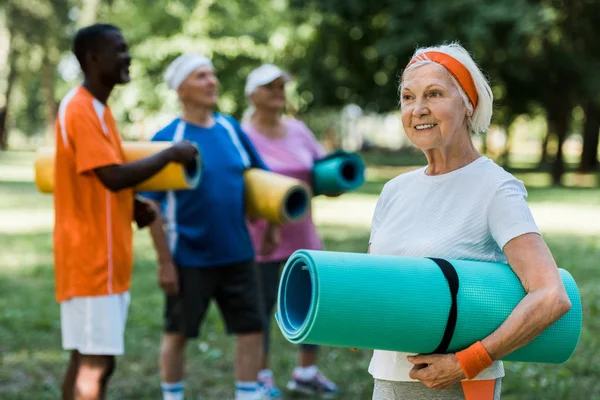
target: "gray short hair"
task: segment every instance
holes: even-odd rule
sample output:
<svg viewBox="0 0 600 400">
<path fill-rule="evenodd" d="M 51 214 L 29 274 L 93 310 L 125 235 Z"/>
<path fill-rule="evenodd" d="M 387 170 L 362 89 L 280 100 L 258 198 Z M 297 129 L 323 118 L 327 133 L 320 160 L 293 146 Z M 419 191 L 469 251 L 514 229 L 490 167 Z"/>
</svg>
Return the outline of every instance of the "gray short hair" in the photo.
<svg viewBox="0 0 600 400">
<path fill-rule="evenodd" d="M 487 131 L 491 121 L 493 110 L 493 95 L 488 81 L 469 53 L 459 43 L 451 43 L 438 46 L 426 47 L 418 48 L 414 53 L 411 59 L 420 54 L 431 51 L 444 53 L 458 60 L 469 72 L 474 82 L 478 97 L 475 111 L 467 95 L 455 78 L 447 71 L 446 71 L 456 86 L 462 98 L 466 108 L 473 113 L 468 118 L 468 128 L 473 133 L 481 133 Z M 412 64 L 403 71 L 403 75 L 408 71 L 421 65 L 435 62 L 425 59 L 416 62 Z M 402 86 L 402 81 L 398 89 L 401 90 Z"/>
</svg>

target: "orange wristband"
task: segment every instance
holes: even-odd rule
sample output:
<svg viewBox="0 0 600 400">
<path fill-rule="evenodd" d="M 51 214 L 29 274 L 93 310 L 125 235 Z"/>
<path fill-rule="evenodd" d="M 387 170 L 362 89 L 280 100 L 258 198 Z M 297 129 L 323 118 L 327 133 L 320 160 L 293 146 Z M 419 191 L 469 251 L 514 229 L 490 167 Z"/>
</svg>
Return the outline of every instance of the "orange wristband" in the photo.
<svg viewBox="0 0 600 400">
<path fill-rule="evenodd" d="M 466 349 L 455 353 L 459 363 L 467 379 L 473 379 L 484 370 L 493 364 L 493 361 L 481 342 L 479 341 Z"/>
</svg>

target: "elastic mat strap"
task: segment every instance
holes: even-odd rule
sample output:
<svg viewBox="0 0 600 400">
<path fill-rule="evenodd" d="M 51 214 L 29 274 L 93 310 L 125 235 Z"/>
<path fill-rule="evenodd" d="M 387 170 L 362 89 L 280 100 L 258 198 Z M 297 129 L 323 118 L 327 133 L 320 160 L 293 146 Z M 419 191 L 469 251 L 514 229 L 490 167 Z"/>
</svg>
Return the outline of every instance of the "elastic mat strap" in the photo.
<svg viewBox="0 0 600 400">
<path fill-rule="evenodd" d="M 445 354 L 451 341 L 455 330 L 457 318 L 457 295 L 459 288 L 459 280 L 457 272 L 451 263 L 444 259 L 434 258 L 429 258 L 438 265 L 445 277 L 448 283 L 451 295 L 452 302 L 445 331 L 441 341 L 437 348 L 432 353 Z"/>
</svg>

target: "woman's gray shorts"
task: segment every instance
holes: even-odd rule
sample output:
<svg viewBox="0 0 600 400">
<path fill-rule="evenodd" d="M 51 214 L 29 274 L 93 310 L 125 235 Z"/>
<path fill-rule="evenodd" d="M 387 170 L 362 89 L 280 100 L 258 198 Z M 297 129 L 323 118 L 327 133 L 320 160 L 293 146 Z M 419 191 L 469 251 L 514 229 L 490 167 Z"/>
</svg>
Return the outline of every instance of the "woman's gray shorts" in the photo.
<svg viewBox="0 0 600 400">
<path fill-rule="evenodd" d="M 460 384 L 446 390 L 436 390 L 430 389 L 420 382 L 402 381 L 395 382 L 375 379 L 374 390 L 372 400 L 465 400 L 462 388 Z M 494 400 L 500 400 L 501 384 L 501 377 L 496 382 L 494 394 Z"/>
</svg>

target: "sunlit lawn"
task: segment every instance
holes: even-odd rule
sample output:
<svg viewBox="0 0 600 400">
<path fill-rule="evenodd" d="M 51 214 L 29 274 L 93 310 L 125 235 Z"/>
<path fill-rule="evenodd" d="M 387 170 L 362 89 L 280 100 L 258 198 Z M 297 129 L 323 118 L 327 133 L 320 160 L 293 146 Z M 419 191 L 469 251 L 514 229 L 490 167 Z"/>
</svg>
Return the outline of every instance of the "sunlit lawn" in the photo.
<svg viewBox="0 0 600 400">
<path fill-rule="evenodd" d="M 60 347 L 60 328 L 58 307 L 54 300 L 51 238 L 52 218 L 52 197 L 39 194 L 31 182 L 31 154 L 0 154 L 0 399 L 59 399 L 59 390 L 67 355 Z M 600 190 L 596 188 L 542 188 L 537 174 L 519 173 L 529 189 L 532 210 L 560 267 L 568 269 L 578 282 L 584 305 L 584 327 L 579 345 L 573 357 L 564 365 L 506 363 L 507 375 L 503 385 L 503 399 L 600 399 Z M 132 299 L 126 335 L 126 355 L 119 358 L 118 369 L 110 390 L 110 399 L 160 399 L 157 354 L 162 321 L 162 296 L 155 283 L 154 255 L 147 231 L 135 233 L 136 262 L 132 290 Z M 411 168 L 392 158 L 394 166 L 369 168 L 369 180 L 359 193 L 345 195 L 338 199 L 318 199 L 315 203 L 315 217 L 329 250 L 362 252 L 366 250 L 370 216 L 381 187 L 390 178 Z M 213 307 L 198 341 L 189 343 L 186 388 L 187 399 L 232 399 L 233 373 L 233 339 L 226 336 L 217 311 Z M 340 348 L 323 348 L 319 366 L 345 390 L 342 399 L 371 399 L 372 381 L 367 371 L 370 351 L 353 352 Z M 283 386 L 295 364 L 295 347 L 284 340 L 275 325 L 273 330 L 272 367 Z"/>
</svg>

